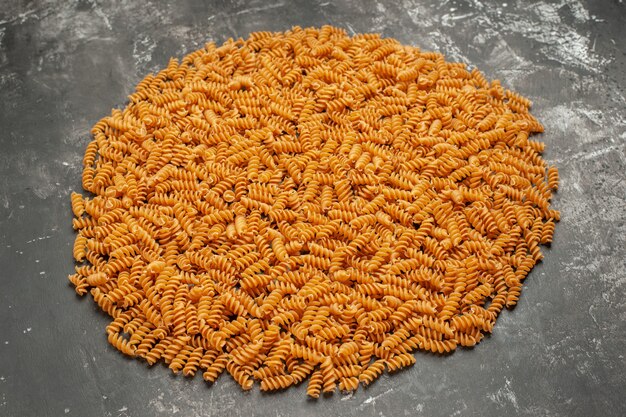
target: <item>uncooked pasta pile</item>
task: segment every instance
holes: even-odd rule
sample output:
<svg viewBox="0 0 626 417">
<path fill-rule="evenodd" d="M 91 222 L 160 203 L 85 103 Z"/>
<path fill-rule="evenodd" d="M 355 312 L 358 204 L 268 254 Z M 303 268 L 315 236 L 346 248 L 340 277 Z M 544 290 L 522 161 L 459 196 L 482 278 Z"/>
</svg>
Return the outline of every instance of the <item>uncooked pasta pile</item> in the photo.
<svg viewBox="0 0 626 417">
<path fill-rule="evenodd" d="M 558 186 L 558 172 L 540 157 L 545 145 L 528 137 L 544 128 L 528 111 L 531 102 L 461 63 L 447 63 L 442 56 L 371 34 L 348 36 L 341 30 L 327 26 L 320 29 L 295 28 L 283 33 L 255 32 L 246 40 L 230 40 L 220 47 L 211 43 L 139 82 L 124 110 L 114 110 L 91 129 L 94 139 L 86 149 L 82 182 L 88 196 L 72 193 L 73 225 L 78 232 L 73 253 L 78 264 L 70 278 L 80 296 L 90 292 L 98 306 L 113 318 L 106 330 L 109 342 L 124 354 L 144 359 L 150 366 L 162 360 L 176 373 L 199 374 L 213 383 L 225 369 L 245 390 L 259 382 L 261 390 L 277 390 L 308 381 L 307 393 L 313 397 L 336 390 L 349 391 L 370 383 L 382 374 L 412 365 L 416 349 L 441 354 L 478 343 L 493 327 L 502 308 L 516 305 L 525 276 L 542 257 L 539 244 L 550 243 L 559 212 L 550 208 L 551 194 Z"/>
</svg>

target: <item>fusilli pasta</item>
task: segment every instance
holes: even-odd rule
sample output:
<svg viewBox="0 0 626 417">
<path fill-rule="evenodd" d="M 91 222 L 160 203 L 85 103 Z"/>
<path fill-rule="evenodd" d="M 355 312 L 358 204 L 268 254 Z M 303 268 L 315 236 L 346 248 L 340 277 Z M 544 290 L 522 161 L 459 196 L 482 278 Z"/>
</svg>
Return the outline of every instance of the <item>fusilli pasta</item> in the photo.
<svg viewBox="0 0 626 417">
<path fill-rule="evenodd" d="M 85 149 L 82 183 L 89 196 L 72 193 L 73 228 L 78 232 L 73 249 L 77 271 L 68 277 L 80 296 L 90 292 L 98 306 L 113 318 L 107 330 L 109 342 L 126 355 L 143 358 L 150 366 L 163 359 L 173 372 L 191 376 L 199 372 L 210 383 L 226 370 L 245 390 L 258 381 L 262 390 L 283 389 L 309 378 L 307 392 L 312 398 L 337 390 L 350 391 L 371 383 L 384 372 L 412 366 L 416 349 L 444 355 L 459 346 L 473 346 L 492 330 L 500 310 L 517 303 L 524 278 L 542 257 L 540 245 L 551 243 L 560 212 L 550 209 L 551 193 L 558 189 L 558 171 L 539 156 L 544 144 L 529 139 L 544 128 L 529 112 L 530 101 L 460 64 L 446 62 L 441 54 L 424 52 L 372 34 L 349 36 L 342 30 L 327 26 L 319 29 L 295 27 L 285 33 L 252 33 L 248 39 L 229 40 L 221 46 L 211 43 L 139 82 L 124 110 L 115 110 L 92 127 L 93 140 Z"/>
</svg>

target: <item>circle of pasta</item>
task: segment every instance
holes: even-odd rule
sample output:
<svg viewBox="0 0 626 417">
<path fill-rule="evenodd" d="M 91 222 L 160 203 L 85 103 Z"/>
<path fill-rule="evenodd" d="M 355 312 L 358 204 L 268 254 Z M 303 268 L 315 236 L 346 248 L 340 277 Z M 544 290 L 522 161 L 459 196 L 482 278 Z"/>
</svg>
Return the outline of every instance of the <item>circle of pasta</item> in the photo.
<svg viewBox="0 0 626 417">
<path fill-rule="evenodd" d="M 544 145 L 528 137 L 544 128 L 528 111 L 531 102 L 462 64 L 446 62 L 442 56 L 368 33 L 349 37 L 342 30 L 327 26 L 317 29 L 294 28 L 284 33 L 254 32 L 245 40 L 230 40 L 219 47 L 211 43 L 139 82 L 124 110 L 116 110 L 95 124 L 84 158 L 83 186 L 93 197 L 73 193 L 76 271 L 70 278 L 80 296 L 90 291 L 96 303 L 114 319 L 107 328 L 109 342 L 127 355 L 144 358 L 151 365 L 163 359 L 175 373 L 191 376 L 199 371 L 211 383 L 225 370 L 246 390 L 259 380 L 262 390 L 282 389 L 310 378 L 309 396 L 366 385 L 385 372 L 413 365 L 415 349 L 443 353 L 478 343 L 492 328 L 501 309 L 517 303 L 523 279 L 542 257 L 539 246 L 550 242 L 559 213 L 548 206 L 552 191 L 558 187 L 558 172 L 540 157 Z"/>
</svg>

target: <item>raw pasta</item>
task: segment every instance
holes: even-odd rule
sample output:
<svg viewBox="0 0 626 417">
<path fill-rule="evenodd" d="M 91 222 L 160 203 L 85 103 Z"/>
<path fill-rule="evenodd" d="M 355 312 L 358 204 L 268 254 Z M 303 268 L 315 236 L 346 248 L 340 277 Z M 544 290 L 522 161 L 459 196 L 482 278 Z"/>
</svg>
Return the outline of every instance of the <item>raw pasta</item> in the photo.
<svg viewBox="0 0 626 417">
<path fill-rule="evenodd" d="M 173 372 L 191 376 L 198 372 L 211 383 L 225 370 L 246 390 L 258 382 L 262 390 L 283 389 L 309 379 L 307 393 L 313 397 L 337 390 L 350 391 L 373 382 L 386 370 L 393 371 L 415 364 L 414 350 L 447 353 L 459 346 L 473 346 L 492 330 L 500 311 L 517 303 L 524 278 L 542 257 L 539 245 L 550 243 L 560 213 L 550 208 L 551 193 L 558 187 L 558 172 L 541 158 L 544 145 L 529 137 L 544 128 L 529 112 L 530 102 L 462 64 L 445 62 L 444 56 L 367 33 L 349 37 L 340 29 L 327 26 L 317 29 L 296 27 L 284 33 L 256 32 L 247 39 L 230 40 L 219 47 L 211 43 L 143 79 L 129 97 L 128 105 L 96 123 L 84 157 L 83 186 L 89 195 L 72 194 L 73 226 L 79 232 L 72 252 L 78 264 L 70 279 L 80 296 L 88 292 L 113 321 L 106 329 L 109 342 L 124 354 L 145 359 L 150 366 L 164 360 Z"/>
</svg>

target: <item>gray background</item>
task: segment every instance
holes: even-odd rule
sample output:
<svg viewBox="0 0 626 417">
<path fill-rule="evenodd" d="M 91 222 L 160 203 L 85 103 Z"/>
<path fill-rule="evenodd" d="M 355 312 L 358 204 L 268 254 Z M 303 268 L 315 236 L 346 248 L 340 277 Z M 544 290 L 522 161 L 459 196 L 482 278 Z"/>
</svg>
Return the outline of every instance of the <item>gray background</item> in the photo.
<svg viewBox="0 0 626 417">
<path fill-rule="evenodd" d="M 164 1 L 113 3 L 88 0 L 46 2 L 0 1 L 0 416 L 281 416 L 524 415 L 555 416 L 626 415 L 624 343 L 626 339 L 626 205 L 625 42 L 626 6 L 620 1 L 437 1 L 326 1 L 182 2 L 173 7 Z M 418 352 L 415 367 L 391 376 L 384 376 L 368 389 L 313 401 L 306 399 L 304 386 L 281 393 L 242 392 L 226 374 L 211 388 L 198 378 L 175 377 L 161 365 L 149 368 L 137 360 L 128 360 L 107 344 L 104 329 L 107 321 L 89 298 L 76 298 L 65 277 L 72 271 L 71 247 L 73 240 L 69 193 L 80 188 L 81 161 L 92 124 L 123 103 L 142 76 L 165 66 L 170 56 L 181 56 L 212 40 L 218 43 L 259 30 L 284 30 L 293 25 L 316 26 L 328 23 L 345 28 L 349 33 L 375 31 L 423 49 L 441 51 L 451 60 L 468 62 L 534 101 L 533 113 L 545 124 L 546 159 L 559 166 L 562 182 L 554 204 L 563 214 L 551 249 L 525 282 L 519 306 L 502 314 L 492 335 L 472 350 L 461 350 L 446 358 Z"/>
</svg>

